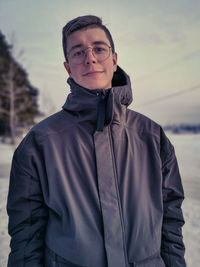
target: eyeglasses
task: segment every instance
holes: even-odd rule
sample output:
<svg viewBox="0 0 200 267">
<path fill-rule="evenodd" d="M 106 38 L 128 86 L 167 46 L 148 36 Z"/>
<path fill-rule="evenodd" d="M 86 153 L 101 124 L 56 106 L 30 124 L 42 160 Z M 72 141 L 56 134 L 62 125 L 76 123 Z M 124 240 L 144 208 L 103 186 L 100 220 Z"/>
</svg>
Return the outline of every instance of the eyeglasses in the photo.
<svg viewBox="0 0 200 267">
<path fill-rule="evenodd" d="M 85 59 L 87 54 L 87 50 L 90 49 L 92 50 L 92 53 L 95 58 L 100 62 L 105 61 L 110 55 L 110 49 L 112 48 L 105 44 L 98 44 L 100 45 L 96 45 L 93 47 L 88 47 L 84 49 L 76 48 L 71 51 L 68 53 L 70 61 L 74 64 L 81 64 L 83 63 Z"/>
</svg>

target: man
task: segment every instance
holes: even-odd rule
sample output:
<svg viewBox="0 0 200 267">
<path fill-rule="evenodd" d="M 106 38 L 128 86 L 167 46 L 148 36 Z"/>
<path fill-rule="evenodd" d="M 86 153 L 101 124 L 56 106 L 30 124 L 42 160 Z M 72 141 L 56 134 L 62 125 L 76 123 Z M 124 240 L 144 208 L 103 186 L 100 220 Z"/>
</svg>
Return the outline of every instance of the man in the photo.
<svg viewBox="0 0 200 267">
<path fill-rule="evenodd" d="M 109 31 L 102 23 L 101 19 L 95 16 L 83 16 L 70 21 L 63 29 L 63 47 L 66 60 L 64 65 L 70 77 L 68 81 L 71 91 L 62 110 L 34 126 L 15 151 L 12 165 L 8 200 L 9 232 L 12 238 L 8 266 L 45 266 L 120 267 L 129 267 L 134 266 L 147 267 L 160 267 L 167 266 L 171 267 L 186 266 L 184 259 L 184 248 L 181 231 L 184 222 L 181 209 L 181 204 L 184 197 L 177 163 L 173 147 L 158 124 L 138 113 L 127 108 L 132 101 L 131 84 L 128 76 L 117 64 L 117 56 L 112 38 Z"/>
</svg>

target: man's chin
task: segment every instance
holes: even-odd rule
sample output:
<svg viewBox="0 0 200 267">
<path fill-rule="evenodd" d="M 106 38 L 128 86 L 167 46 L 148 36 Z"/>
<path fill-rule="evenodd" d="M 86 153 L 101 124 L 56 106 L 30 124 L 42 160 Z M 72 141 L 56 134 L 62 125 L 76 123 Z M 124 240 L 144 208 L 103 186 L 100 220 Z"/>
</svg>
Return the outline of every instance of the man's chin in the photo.
<svg viewBox="0 0 200 267">
<path fill-rule="evenodd" d="M 100 89 L 107 89 L 111 88 L 111 84 L 110 86 L 106 84 L 104 84 L 101 82 L 94 82 L 90 83 L 83 83 L 83 85 L 80 85 L 83 87 L 91 90 Z"/>
</svg>

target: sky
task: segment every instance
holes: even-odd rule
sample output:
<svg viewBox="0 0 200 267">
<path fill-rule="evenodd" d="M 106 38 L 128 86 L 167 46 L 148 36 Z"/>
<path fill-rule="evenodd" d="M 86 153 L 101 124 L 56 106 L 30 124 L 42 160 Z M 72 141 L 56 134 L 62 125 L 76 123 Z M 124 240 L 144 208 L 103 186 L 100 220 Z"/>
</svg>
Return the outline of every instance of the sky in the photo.
<svg viewBox="0 0 200 267">
<path fill-rule="evenodd" d="M 60 110 L 69 92 L 69 87 L 66 81 L 68 77 L 63 65 L 64 59 L 62 48 L 62 28 L 67 22 L 75 17 L 90 14 L 99 16 L 103 19 L 103 23 L 108 27 L 112 34 L 118 56 L 118 65 L 125 70 L 132 80 L 133 100 L 130 108 L 147 115 L 162 125 L 177 123 L 200 123 L 200 23 L 199 13 L 200 5 L 200 0 L 127 0 L 121 1 L 115 0 L 87 1 L 51 0 L 0 0 L 0 29 L 5 36 L 8 42 L 13 44 L 13 52 L 15 57 L 28 72 L 30 82 L 39 89 L 40 94 L 39 101 L 41 110 L 49 114 Z"/>
</svg>

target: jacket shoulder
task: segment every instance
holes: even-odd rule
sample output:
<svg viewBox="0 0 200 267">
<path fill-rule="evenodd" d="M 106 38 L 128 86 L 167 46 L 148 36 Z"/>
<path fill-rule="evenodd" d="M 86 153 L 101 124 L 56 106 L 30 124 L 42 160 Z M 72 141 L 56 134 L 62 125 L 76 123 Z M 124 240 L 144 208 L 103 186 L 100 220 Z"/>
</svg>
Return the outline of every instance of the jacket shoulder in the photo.
<svg viewBox="0 0 200 267">
<path fill-rule="evenodd" d="M 133 127 L 134 131 L 146 133 L 155 135 L 160 136 L 160 132 L 162 129 L 162 127 L 156 122 L 150 118 L 145 115 L 133 110 L 127 109 L 127 119 L 126 124 L 127 122 L 128 127 Z"/>
<path fill-rule="evenodd" d="M 159 144 L 161 155 L 165 155 L 170 154 L 174 152 L 174 148 L 172 144 L 163 129 L 161 125 L 160 125 L 156 122 L 148 117 L 138 112 L 128 109 L 127 112 L 127 123 L 128 127 L 132 128 L 132 129 L 134 133 L 139 135 L 143 139 L 147 140 L 148 139 L 153 139 Z"/>
<path fill-rule="evenodd" d="M 23 157 L 25 161 L 27 157 L 27 156 L 31 156 L 35 154 L 39 155 L 41 147 L 50 139 L 50 135 L 52 138 L 56 138 L 56 134 L 57 135 L 65 131 L 74 124 L 72 117 L 68 112 L 62 110 L 44 119 L 32 127 L 27 134 L 20 143 L 15 151 L 14 156 L 14 157 L 19 159 Z"/>
<path fill-rule="evenodd" d="M 43 136 L 47 136 L 47 135 L 62 131 L 63 130 L 70 126 L 74 123 L 72 120 L 72 116 L 67 112 L 63 110 L 60 111 L 44 119 L 38 123 L 34 125 L 30 131 L 31 133 L 36 132 L 37 134 L 38 135 L 42 137 Z"/>
</svg>

